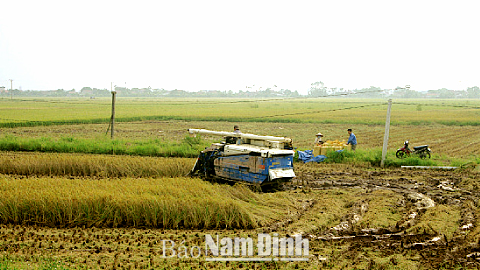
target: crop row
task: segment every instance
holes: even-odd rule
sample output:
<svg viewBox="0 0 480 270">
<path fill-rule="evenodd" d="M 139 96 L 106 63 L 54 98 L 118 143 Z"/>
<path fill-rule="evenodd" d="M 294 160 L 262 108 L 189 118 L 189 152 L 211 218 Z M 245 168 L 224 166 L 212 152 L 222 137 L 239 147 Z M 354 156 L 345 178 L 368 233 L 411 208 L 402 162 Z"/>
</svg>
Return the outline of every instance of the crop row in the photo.
<svg viewBox="0 0 480 270">
<path fill-rule="evenodd" d="M 161 158 L 130 156 L 97 155 L 85 154 L 66 154 L 44 153 L 29 153 L 5 152 L 0 157 L 0 173 L 7 174 L 29 176 L 65 176 L 106 178 L 129 177 L 178 177 L 187 175 L 189 171 L 193 166 L 195 160 L 186 158 Z"/>
<path fill-rule="evenodd" d="M 286 200 L 278 201 L 274 198 L 283 194 L 255 194 L 245 186 L 236 186 L 214 185 L 196 178 L 147 178 L 91 179 L 43 177 L 17 178 L 3 175 L 0 179 L 0 224 L 39 225 L 53 227 L 73 227 L 77 226 L 114 227 L 185 228 L 254 228 L 266 221 L 277 217 L 278 213 L 285 212 Z"/>
</svg>

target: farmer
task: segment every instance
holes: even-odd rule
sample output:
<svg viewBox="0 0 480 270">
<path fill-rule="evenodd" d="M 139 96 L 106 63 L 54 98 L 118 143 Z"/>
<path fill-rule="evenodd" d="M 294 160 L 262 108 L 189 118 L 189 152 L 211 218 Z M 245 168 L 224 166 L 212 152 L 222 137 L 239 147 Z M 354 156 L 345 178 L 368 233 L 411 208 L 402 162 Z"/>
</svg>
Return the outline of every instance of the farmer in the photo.
<svg viewBox="0 0 480 270">
<path fill-rule="evenodd" d="M 319 132 L 319 133 L 316 134 L 316 136 L 314 144 L 316 145 L 320 145 L 324 143 L 323 138 L 323 134 Z"/>
<path fill-rule="evenodd" d="M 240 136 L 236 137 L 236 136 L 234 137 L 227 137 L 227 142 L 229 143 L 238 144 L 242 144 L 242 140 Z M 243 133 L 240 130 L 238 125 L 234 125 L 234 129 L 233 133 L 239 134 Z"/>
<path fill-rule="evenodd" d="M 349 135 L 348 142 L 347 140 L 347 145 L 350 144 L 351 146 L 351 150 L 353 151 L 357 150 L 356 149 L 357 142 L 356 137 L 352 131 L 353 130 L 349 128 L 348 130 L 347 128 L 347 131 Z"/>
</svg>

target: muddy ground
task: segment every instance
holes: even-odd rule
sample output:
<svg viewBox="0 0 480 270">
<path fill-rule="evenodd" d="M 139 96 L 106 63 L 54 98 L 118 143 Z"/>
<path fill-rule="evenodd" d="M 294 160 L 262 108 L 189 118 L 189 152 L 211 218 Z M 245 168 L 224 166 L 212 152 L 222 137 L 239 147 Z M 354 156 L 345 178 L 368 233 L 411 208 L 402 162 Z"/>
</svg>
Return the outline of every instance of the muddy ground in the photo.
<svg viewBox="0 0 480 270">
<path fill-rule="evenodd" d="M 193 230 L 172 230 L 128 228 L 76 228 L 60 229 L 39 227 L 4 225 L 0 226 L 0 250 L 5 264 L 22 269 L 30 269 L 47 264 L 60 268 L 125 269 L 234 269 L 238 268 L 267 269 L 419 269 L 480 268 L 480 230 L 479 223 L 480 173 L 473 168 L 450 170 L 379 169 L 345 165 L 301 164 L 296 167 L 297 177 L 287 191 L 303 203 L 296 209 L 291 209 L 292 214 L 267 226 L 253 230 L 227 230 L 223 231 Z M 205 234 L 220 234 L 224 236 L 243 237 L 255 235 L 260 232 L 268 233 L 276 232 L 280 235 L 290 236 L 299 233 L 310 240 L 309 262 L 206 262 L 202 259 L 166 259 L 162 257 L 161 239 L 167 239 L 202 245 Z"/>
<path fill-rule="evenodd" d="M 297 185 L 303 180 L 304 187 L 314 190 L 359 190 L 359 194 L 367 194 L 382 191 L 388 191 L 387 196 L 392 197 L 398 196 L 396 203 L 390 208 L 400 210 L 401 218 L 389 226 L 371 227 L 359 225 L 369 212 L 369 199 L 359 199 L 351 206 L 349 212 L 341 217 L 341 222 L 334 226 L 325 228 L 308 235 L 312 242 L 320 242 L 324 245 L 336 243 L 342 246 L 342 253 L 336 255 L 341 262 L 351 266 L 358 264 L 371 268 L 393 267 L 402 261 L 405 266 L 410 265 L 422 268 L 442 268 L 459 267 L 476 268 L 480 267 L 480 255 L 478 219 L 478 209 L 480 194 L 480 173 L 473 168 L 467 168 L 454 170 L 422 169 L 366 169 L 354 168 L 343 165 L 331 166 L 307 166 L 298 172 Z M 365 255 L 370 250 L 379 252 L 370 258 Z M 382 265 L 378 263 L 382 257 L 389 260 Z M 323 257 L 319 254 L 320 259 L 333 260 L 327 256 Z M 445 221 L 435 218 L 443 214 Z M 459 214 L 455 215 L 456 210 Z"/>
</svg>

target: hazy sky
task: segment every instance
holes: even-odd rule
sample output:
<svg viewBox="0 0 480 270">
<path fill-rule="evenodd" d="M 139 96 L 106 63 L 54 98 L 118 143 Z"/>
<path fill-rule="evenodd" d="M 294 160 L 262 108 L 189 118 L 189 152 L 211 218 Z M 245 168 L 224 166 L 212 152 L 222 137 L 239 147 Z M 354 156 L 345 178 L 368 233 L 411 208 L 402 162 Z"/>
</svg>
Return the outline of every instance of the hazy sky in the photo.
<svg viewBox="0 0 480 270">
<path fill-rule="evenodd" d="M 170 0 L 166 1 L 106 1 L 0 0 L 0 86 L 10 87 L 9 79 L 13 79 L 13 87 L 33 90 L 80 89 L 85 86 L 110 89 L 110 83 L 131 88 L 146 87 L 197 91 L 201 89 L 236 90 L 267 88 L 275 85 L 306 94 L 312 82 L 323 81 L 325 86 L 352 89 L 373 86 L 388 88 L 409 85 L 415 90 L 447 88 L 457 90 L 480 85 L 480 2 L 476 0 L 468 1 L 387 1 L 278 1 L 247 1 Z"/>
</svg>

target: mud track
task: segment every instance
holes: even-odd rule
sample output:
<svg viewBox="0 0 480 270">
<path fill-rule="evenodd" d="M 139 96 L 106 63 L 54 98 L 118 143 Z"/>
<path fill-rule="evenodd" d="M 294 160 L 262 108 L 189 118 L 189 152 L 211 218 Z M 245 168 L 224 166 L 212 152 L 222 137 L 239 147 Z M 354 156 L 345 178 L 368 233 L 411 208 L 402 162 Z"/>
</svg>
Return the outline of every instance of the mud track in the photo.
<svg viewBox="0 0 480 270">
<path fill-rule="evenodd" d="M 347 214 L 343 216 L 338 224 L 313 233 L 307 233 L 312 242 L 335 243 L 348 246 L 345 256 L 349 258 L 359 256 L 367 247 L 382 251 L 383 257 L 398 254 L 411 254 L 411 257 L 418 256 L 421 264 L 434 268 L 460 266 L 470 268 L 480 268 L 480 253 L 478 219 L 478 208 L 480 195 L 479 182 L 479 172 L 467 171 L 415 170 L 407 169 L 381 170 L 370 170 L 350 169 L 346 167 L 326 167 L 318 169 L 311 166 L 300 167 L 297 174 L 297 188 L 316 190 L 329 190 L 333 189 L 348 190 L 354 189 L 366 194 L 381 190 L 387 190 L 399 195 L 402 199 L 398 202 L 398 206 L 403 208 L 403 217 L 392 226 L 372 228 L 356 226 L 369 210 L 369 200 L 360 200 L 351 206 Z M 443 207 L 458 207 L 460 211 L 460 218 L 456 220 L 454 231 L 449 237 L 441 231 L 430 227 L 421 231 L 411 229 L 425 218 L 425 214 L 428 208 Z M 319 260 L 325 259 L 318 253 Z"/>
</svg>

